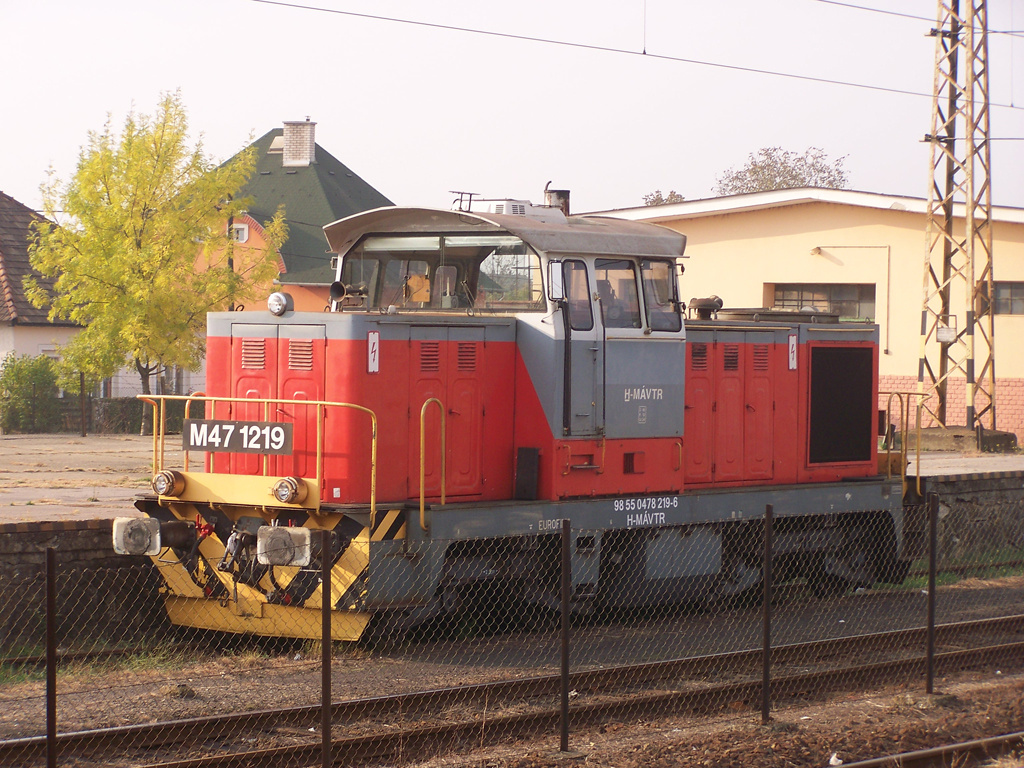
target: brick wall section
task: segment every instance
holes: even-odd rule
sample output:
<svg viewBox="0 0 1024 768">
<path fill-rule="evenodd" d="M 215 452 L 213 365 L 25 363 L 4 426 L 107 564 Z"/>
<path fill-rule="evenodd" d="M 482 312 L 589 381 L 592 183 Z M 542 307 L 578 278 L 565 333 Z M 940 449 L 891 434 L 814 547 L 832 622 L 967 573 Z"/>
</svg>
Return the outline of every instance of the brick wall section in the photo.
<svg viewBox="0 0 1024 768">
<path fill-rule="evenodd" d="M 135 566 L 149 559 L 143 558 L 128 558 L 114 554 L 111 539 L 112 522 L 108 520 L 92 520 L 88 521 L 0 524 L 0 577 L 28 578 L 45 573 L 45 553 L 47 548 L 54 547 L 57 551 L 57 562 L 61 568 L 115 568 Z"/>
<path fill-rule="evenodd" d="M 26 523 L 0 525 L 0 591 L 4 596 L 4 610 L 0 612 L 0 656 L 32 654 L 38 651 L 45 638 L 46 550 L 51 546 L 56 551 L 57 640 L 62 647 L 89 650 L 119 646 L 169 629 L 159 597 L 156 572 L 149 558 L 120 556 L 113 552 L 111 540 L 111 520 L 98 521 Z"/>
<path fill-rule="evenodd" d="M 1018 439 L 1018 444 L 1024 445 L 1024 379 L 998 379 L 996 385 L 996 406 L 997 426 L 1000 431 L 1015 433 Z M 947 391 L 947 426 L 965 426 L 966 416 L 966 382 L 962 379 L 950 379 Z M 917 392 L 917 377 L 908 376 L 881 376 L 879 382 L 879 392 Z M 899 426 L 900 422 L 898 401 L 893 397 L 890 422 Z M 916 397 L 911 397 L 910 422 L 912 428 L 916 423 Z M 923 427 L 937 426 L 929 414 L 925 413 L 922 423 Z M 889 400 L 888 396 L 879 394 L 879 409 L 885 409 Z"/>
</svg>

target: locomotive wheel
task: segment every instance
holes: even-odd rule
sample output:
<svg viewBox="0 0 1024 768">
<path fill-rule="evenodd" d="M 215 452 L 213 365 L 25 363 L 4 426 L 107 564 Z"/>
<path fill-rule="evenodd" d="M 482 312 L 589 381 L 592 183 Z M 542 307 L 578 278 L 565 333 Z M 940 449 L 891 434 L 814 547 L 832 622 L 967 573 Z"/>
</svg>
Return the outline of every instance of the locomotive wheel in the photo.
<svg viewBox="0 0 1024 768">
<path fill-rule="evenodd" d="M 759 566 L 755 566 L 742 560 L 736 560 L 728 569 L 724 570 L 715 584 L 714 592 L 709 602 L 744 603 L 753 601 L 760 593 L 762 582 L 762 571 Z"/>
<path fill-rule="evenodd" d="M 761 547 L 761 531 L 758 525 L 745 523 L 726 527 L 722 533 L 722 567 L 709 602 L 737 603 L 741 604 L 753 601 L 760 593 L 763 577 L 760 559 L 756 559 Z"/>
<path fill-rule="evenodd" d="M 819 598 L 826 598 L 841 595 L 851 588 L 870 587 L 876 582 L 874 538 L 864 524 L 860 523 L 850 526 L 842 532 L 841 539 L 833 550 L 809 555 L 805 558 L 804 573 L 812 593 Z"/>
</svg>

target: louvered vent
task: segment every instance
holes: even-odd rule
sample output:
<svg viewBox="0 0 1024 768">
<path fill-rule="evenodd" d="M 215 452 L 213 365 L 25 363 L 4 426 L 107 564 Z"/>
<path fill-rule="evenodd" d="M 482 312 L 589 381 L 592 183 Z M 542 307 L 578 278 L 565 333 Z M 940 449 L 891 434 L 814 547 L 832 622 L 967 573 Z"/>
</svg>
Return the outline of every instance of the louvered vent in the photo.
<svg viewBox="0 0 1024 768">
<path fill-rule="evenodd" d="M 510 213 L 513 215 L 526 215 L 526 207 L 522 204 L 512 203 L 510 206 Z"/>
<path fill-rule="evenodd" d="M 458 359 L 457 363 L 459 371 L 475 371 L 477 364 L 477 348 L 474 343 L 460 342 L 458 345 Z"/>
<path fill-rule="evenodd" d="M 309 371 L 313 370 L 313 344 L 312 340 L 306 340 L 290 339 L 288 346 L 288 366 L 290 370 Z"/>
<path fill-rule="evenodd" d="M 729 371 L 734 371 L 739 369 L 739 346 L 734 344 L 726 344 L 724 347 L 724 370 Z"/>
<path fill-rule="evenodd" d="M 707 370 L 708 363 L 707 354 L 707 344 L 691 344 L 692 348 L 691 357 L 692 369 L 700 371 Z"/>
<path fill-rule="evenodd" d="M 766 371 L 769 367 L 769 349 L 768 345 L 760 344 L 755 344 L 753 352 L 753 366 L 755 371 Z"/>
<path fill-rule="evenodd" d="M 504 204 L 495 204 L 495 208 L 494 213 L 499 214 L 503 214 L 504 212 Z"/>
<path fill-rule="evenodd" d="M 438 342 L 423 342 L 420 351 L 420 368 L 422 372 L 435 371 L 439 371 L 440 367 L 440 346 Z"/>
<path fill-rule="evenodd" d="M 266 368 L 266 348 L 264 339 L 258 339 L 246 338 L 242 340 L 242 359 L 241 364 L 243 369 L 256 369 L 261 370 Z"/>
</svg>

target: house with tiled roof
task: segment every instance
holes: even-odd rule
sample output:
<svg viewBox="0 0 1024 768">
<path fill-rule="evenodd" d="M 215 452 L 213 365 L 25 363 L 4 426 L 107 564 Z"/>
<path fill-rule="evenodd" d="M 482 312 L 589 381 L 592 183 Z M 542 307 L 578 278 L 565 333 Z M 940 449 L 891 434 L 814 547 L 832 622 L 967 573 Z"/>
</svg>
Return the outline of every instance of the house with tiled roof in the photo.
<svg viewBox="0 0 1024 768">
<path fill-rule="evenodd" d="M 280 206 L 284 206 L 289 236 L 278 250 L 278 276 L 273 285 L 266 286 L 265 295 L 281 289 L 292 295 L 296 311 L 321 311 L 329 302 L 329 289 L 334 277 L 323 225 L 368 209 L 393 205 L 391 201 L 315 142 L 315 122 L 307 121 L 285 121 L 283 127 L 270 130 L 251 145 L 256 152 L 256 165 L 251 179 L 238 191 L 238 197 L 251 200 L 246 213 L 230 222 L 236 242 L 255 252 L 264 248 L 263 223 L 271 221 Z M 184 392 L 204 389 L 205 367 L 197 372 L 175 370 L 168 391 Z M 121 374 L 104 391 L 117 396 L 137 392 L 137 376 Z M 236 263 L 246 259 L 236 248 Z"/>
<path fill-rule="evenodd" d="M 78 326 L 68 321 L 49 321 L 47 309 L 35 308 L 25 295 L 23 282 L 26 276 L 34 274 L 44 288 L 52 288 L 52 280 L 40 276 L 31 267 L 28 253 L 32 223 L 42 220 L 42 216 L 0 190 L 0 362 L 9 354 L 34 356 L 54 353 L 58 345 L 63 344 L 76 332 Z"/>
<path fill-rule="evenodd" d="M 323 226 L 344 217 L 374 208 L 394 205 L 390 200 L 315 142 L 315 122 L 306 121 L 288 121 L 259 138 L 252 146 L 257 154 L 255 172 L 238 194 L 252 200 L 247 213 L 250 219 L 261 223 L 272 219 L 279 206 L 284 205 L 289 237 L 280 249 L 281 271 L 277 280 L 281 288 L 292 295 L 297 310 L 322 310 L 329 300 L 329 287 L 334 278 Z M 243 240 L 255 234 L 245 222 L 234 222 L 236 239 Z"/>
</svg>

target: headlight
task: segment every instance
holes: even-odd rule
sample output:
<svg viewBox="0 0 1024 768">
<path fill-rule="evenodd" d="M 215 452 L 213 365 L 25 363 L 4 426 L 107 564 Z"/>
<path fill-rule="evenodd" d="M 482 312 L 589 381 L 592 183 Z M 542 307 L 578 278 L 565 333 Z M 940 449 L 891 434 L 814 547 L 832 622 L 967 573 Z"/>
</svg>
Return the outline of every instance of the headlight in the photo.
<svg viewBox="0 0 1024 768">
<path fill-rule="evenodd" d="M 154 492 L 160 496 L 178 496 L 183 492 L 185 485 L 185 479 L 179 472 L 168 470 L 163 470 L 155 475 L 151 482 L 151 486 Z"/>
<path fill-rule="evenodd" d="M 302 527 L 261 526 L 257 532 L 257 561 L 265 565 L 305 567 L 309 565 L 311 554 L 310 542 L 311 538 L 309 529 Z"/>
<path fill-rule="evenodd" d="M 152 518 L 117 518 L 113 521 L 112 530 L 113 548 L 117 554 L 130 555 L 157 555 L 161 549 L 161 526 L 159 520 Z"/>
<path fill-rule="evenodd" d="M 294 307 L 292 298 L 289 294 L 282 292 L 275 292 L 268 297 L 268 309 L 274 316 L 280 316 Z"/>
<path fill-rule="evenodd" d="M 286 477 L 276 482 L 272 489 L 272 493 L 275 499 L 281 503 L 301 503 L 305 499 L 307 491 L 307 487 L 305 483 L 301 478 L 293 477 Z"/>
</svg>

